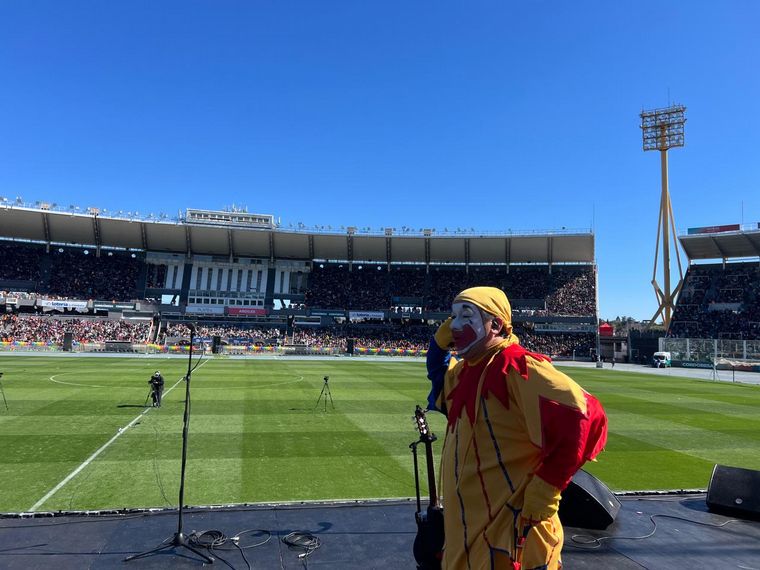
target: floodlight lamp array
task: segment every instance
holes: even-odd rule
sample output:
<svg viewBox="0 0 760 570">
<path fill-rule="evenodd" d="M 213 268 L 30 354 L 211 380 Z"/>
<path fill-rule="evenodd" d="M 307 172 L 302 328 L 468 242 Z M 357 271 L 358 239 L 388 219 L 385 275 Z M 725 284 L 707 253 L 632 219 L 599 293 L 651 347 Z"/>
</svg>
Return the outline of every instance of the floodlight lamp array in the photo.
<svg viewBox="0 0 760 570">
<path fill-rule="evenodd" d="M 643 139 L 643 150 L 667 150 L 671 148 L 684 146 L 684 126 L 686 121 L 685 114 L 686 107 L 682 105 L 675 105 L 667 108 L 644 111 L 640 114 Z"/>
</svg>

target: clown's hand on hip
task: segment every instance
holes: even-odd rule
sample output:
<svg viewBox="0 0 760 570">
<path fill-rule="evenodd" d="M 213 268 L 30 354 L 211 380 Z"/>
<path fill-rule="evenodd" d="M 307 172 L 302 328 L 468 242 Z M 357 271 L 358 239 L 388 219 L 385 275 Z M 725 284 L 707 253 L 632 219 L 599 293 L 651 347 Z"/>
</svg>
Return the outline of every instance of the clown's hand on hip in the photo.
<svg viewBox="0 0 760 570">
<path fill-rule="evenodd" d="M 521 522 L 525 525 L 531 526 L 548 519 L 555 515 L 558 511 L 561 497 L 560 490 L 537 476 L 534 476 L 528 485 L 525 492 L 523 507 L 520 516 Z"/>
<path fill-rule="evenodd" d="M 446 350 L 452 347 L 454 342 L 453 335 L 451 329 L 451 325 L 453 318 L 449 317 L 440 325 L 434 335 L 435 343 L 442 349 Z"/>
<path fill-rule="evenodd" d="M 537 551 L 544 551 L 546 540 L 547 525 L 553 524 L 548 521 L 558 512 L 560 500 L 560 490 L 536 476 L 531 480 L 526 489 L 523 508 L 518 518 L 516 531 L 517 535 L 517 549 L 520 555 L 528 555 Z"/>
</svg>

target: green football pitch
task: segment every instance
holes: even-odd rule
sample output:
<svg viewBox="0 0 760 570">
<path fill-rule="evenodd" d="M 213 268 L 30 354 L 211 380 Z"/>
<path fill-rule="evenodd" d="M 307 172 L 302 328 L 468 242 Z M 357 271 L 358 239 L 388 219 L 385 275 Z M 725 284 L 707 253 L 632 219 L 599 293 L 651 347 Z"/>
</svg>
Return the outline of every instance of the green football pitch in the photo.
<svg viewBox="0 0 760 570">
<path fill-rule="evenodd" d="M 202 362 L 193 375 L 185 502 L 192 505 L 413 496 L 414 482 L 409 444 L 418 437 L 412 418 L 415 404 L 425 404 L 427 387 L 423 362 L 334 358 L 330 360 L 215 359 Z M 0 512 L 67 510 L 176 506 L 179 480 L 186 360 L 163 358 L 2 357 L 0 363 L 8 409 L 0 401 Z M 610 421 L 608 449 L 586 468 L 614 490 L 692 489 L 706 488 L 714 463 L 760 469 L 760 387 L 576 367 L 564 370 L 602 401 Z M 148 377 L 159 368 L 166 380 L 164 404 L 161 409 L 143 408 L 148 395 Z M 428 414 L 433 431 L 444 435 L 444 419 L 439 413 Z M 327 375 L 334 406 L 318 400 Z"/>
</svg>

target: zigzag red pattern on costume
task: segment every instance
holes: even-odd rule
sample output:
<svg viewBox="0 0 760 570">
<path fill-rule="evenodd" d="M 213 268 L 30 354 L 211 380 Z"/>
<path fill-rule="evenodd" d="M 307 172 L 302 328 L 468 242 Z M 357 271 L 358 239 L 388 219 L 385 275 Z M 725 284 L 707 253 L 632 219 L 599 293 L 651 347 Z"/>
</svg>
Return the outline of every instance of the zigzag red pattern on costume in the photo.
<svg viewBox="0 0 760 570">
<path fill-rule="evenodd" d="M 535 360 L 542 361 L 551 362 L 551 358 L 546 355 L 528 351 L 518 344 L 513 344 L 504 349 L 501 354 L 504 358 L 505 362 L 502 369 L 506 374 L 510 368 L 514 368 L 525 380 L 528 380 L 528 374 L 526 356 L 529 356 Z"/>
<path fill-rule="evenodd" d="M 505 408 L 509 410 L 509 398 L 506 377 L 510 368 L 515 369 L 526 381 L 528 378 L 527 355 L 535 360 L 551 362 L 550 357 L 539 353 L 533 353 L 516 344 L 512 344 L 499 352 L 494 358 L 486 373 L 481 392 L 482 398 L 488 398 L 491 393 Z M 488 361 L 485 359 L 472 367 L 466 362 L 460 373 L 459 381 L 446 398 L 451 403 L 447 405 L 448 411 L 448 427 L 452 428 L 461 416 L 462 410 L 466 409 L 470 425 L 474 425 L 475 417 L 475 406 L 479 380 Z"/>
</svg>

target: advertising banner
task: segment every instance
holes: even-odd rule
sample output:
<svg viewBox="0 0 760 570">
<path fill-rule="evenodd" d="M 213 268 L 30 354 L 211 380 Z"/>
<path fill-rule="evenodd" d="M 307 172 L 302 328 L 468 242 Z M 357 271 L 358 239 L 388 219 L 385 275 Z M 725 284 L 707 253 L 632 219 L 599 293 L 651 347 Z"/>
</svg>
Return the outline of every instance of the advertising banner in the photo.
<svg viewBox="0 0 760 570">
<path fill-rule="evenodd" d="M 383 319 L 385 314 L 381 311 L 349 311 L 349 318 L 353 320 L 354 319 Z"/>
<path fill-rule="evenodd" d="M 93 308 L 97 310 L 133 310 L 136 306 L 132 303 L 125 303 L 102 301 L 94 301 Z"/>
<path fill-rule="evenodd" d="M 710 362 L 696 361 L 672 360 L 672 367 L 696 368 L 701 369 L 712 369 L 714 365 Z"/>
<path fill-rule="evenodd" d="M 549 333 L 553 332 L 566 333 L 595 333 L 595 324 L 571 323 L 545 323 L 543 324 L 535 324 L 535 332 L 545 332 Z"/>
<path fill-rule="evenodd" d="M 224 314 L 224 307 L 220 306 L 192 306 L 188 305 L 184 313 L 191 314 Z"/>
<path fill-rule="evenodd" d="M 230 315 L 239 316 L 265 316 L 267 313 L 266 309 L 261 307 L 226 307 L 226 314 Z"/>
<path fill-rule="evenodd" d="M 59 310 L 68 309 L 87 309 L 87 301 L 60 300 L 38 299 L 37 301 L 37 305 L 44 308 L 46 307 Z"/>
<path fill-rule="evenodd" d="M 730 224 L 728 225 L 712 226 L 708 227 L 690 228 L 688 230 L 688 235 L 708 234 L 735 231 L 740 231 L 740 224 Z"/>
<path fill-rule="evenodd" d="M 309 315 L 316 316 L 345 317 L 345 311 L 337 310 L 322 310 L 316 309 L 318 310 L 311 310 Z"/>
</svg>

